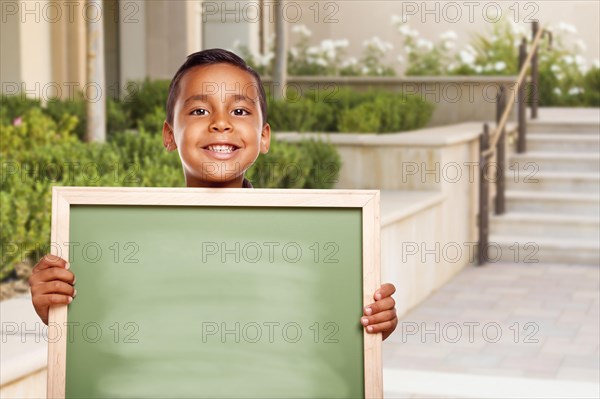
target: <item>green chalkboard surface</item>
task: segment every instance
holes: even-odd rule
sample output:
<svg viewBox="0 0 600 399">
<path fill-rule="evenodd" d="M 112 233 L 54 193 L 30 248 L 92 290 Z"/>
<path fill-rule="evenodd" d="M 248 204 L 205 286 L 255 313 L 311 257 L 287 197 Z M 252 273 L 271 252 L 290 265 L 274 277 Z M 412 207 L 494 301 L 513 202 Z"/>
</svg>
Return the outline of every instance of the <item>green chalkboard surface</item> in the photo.
<svg viewBox="0 0 600 399">
<path fill-rule="evenodd" d="M 69 225 L 69 260 L 76 277 L 77 296 L 68 308 L 65 396 L 69 398 L 92 397 L 216 397 L 220 398 L 311 397 L 365 397 L 363 331 L 359 323 L 363 304 L 362 208 L 271 207 L 266 202 L 264 207 L 103 205 L 71 205 Z"/>
</svg>

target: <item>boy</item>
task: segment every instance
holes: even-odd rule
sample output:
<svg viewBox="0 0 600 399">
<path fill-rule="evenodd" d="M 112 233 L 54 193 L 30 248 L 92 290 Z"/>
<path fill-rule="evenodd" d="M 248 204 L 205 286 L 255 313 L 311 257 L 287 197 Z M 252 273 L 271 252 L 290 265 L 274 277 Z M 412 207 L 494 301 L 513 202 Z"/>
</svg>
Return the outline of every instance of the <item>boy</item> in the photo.
<svg viewBox="0 0 600 399">
<path fill-rule="evenodd" d="M 259 75 L 238 56 L 228 51 L 220 49 L 211 49 L 191 54 L 171 81 L 167 103 L 167 117 L 163 127 L 163 144 L 168 151 L 178 150 L 187 187 L 253 188 L 244 177 L 244 173 L 255 161 L 260 153 L 268 153 L 270 141 L 270 126 L 267 122 L 266 95 Z M 67 261 L 47 254 L 36 265 L 29 280 L 34 308 L 44 323 L 48 324 L 48 310 L 51 305 L 69 304 L 76 295 L 74 274 L 69 269 Z M 366 328 L 368 333 L 382 333 L 385 340 L 394 330 L 398 321 L 392 296 L 396 288 L 391 284 L 384 284 L 374 294 L 375 302 L 364 308 L 360 323 Z"/>
</svg>

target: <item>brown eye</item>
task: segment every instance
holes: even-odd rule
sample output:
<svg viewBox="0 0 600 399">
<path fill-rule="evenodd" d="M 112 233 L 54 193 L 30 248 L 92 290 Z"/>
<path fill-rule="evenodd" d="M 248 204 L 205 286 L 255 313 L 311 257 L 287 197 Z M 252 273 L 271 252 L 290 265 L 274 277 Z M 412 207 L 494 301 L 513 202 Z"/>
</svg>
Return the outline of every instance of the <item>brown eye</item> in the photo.
<svg viewBox="0 0 600 399">
<path fill-rule="evenodd" d="M 207 110 L 201 108 L 199 109 L 195 109 L 190 113 L 191 115 L 202 116 L 206 115 Z"/>
<path fill-rule="evenodd" d="M 235 116 L 242 116 L 249 115 L 249 112 L 244 109 L 239 108 L 241 109 L 236 109 L 233 111 Z"/>
</svg>

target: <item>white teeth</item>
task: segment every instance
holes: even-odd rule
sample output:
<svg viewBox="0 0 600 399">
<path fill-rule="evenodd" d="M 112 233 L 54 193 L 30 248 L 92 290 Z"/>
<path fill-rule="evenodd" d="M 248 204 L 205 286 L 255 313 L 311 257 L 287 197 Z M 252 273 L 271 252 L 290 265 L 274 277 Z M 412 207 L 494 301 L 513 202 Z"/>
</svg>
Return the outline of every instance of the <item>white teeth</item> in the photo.
<svg viewBox="0 0 600 399">
<path fill-rule="evenodd" d="M 224 145 L 212 145 L 207 148 L 211 151 L 222 153 L 230 153 L 234 151 L 235 149 L 235 147 L 234 146 Z"/>
</svg>

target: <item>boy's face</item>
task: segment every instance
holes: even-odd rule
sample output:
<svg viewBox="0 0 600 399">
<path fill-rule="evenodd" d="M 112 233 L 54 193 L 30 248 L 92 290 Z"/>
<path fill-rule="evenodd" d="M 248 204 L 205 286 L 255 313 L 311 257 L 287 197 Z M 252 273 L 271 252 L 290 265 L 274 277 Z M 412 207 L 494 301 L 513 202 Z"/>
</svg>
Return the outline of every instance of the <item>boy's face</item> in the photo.
<svg viewBox="0 0 600 399">
<path fill-rule="evenodd" d="M 252 75 L 229 63 L 193 67 L 185 73 L 179 83 L 179 94 L 174 107 L 173 127 L 165 121 L 163 129 L 163 141 L 166 148 L 170 151 L 178 149 L 188 187 L 242 187 L 244 172 L 253 164 L 259 154 L 268 152 L 270 141 L 270 126 L 262 121 L 257 84 Z"/>
</svg>

